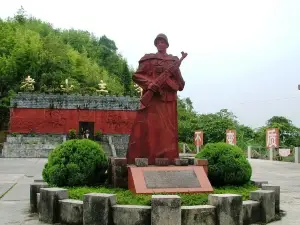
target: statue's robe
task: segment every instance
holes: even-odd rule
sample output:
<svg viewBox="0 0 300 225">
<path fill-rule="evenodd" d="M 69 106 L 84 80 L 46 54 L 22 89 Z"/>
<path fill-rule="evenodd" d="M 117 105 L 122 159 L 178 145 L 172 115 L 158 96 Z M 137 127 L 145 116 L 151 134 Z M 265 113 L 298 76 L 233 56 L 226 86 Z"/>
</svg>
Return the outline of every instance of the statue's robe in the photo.
<svg viewBox="0 0 300 225">
<path fill-rule="evenodd" d="M 138 110 L 136 118 L 134 123 L 132 129 L 128 146 L 127 157 L 128 164 L 135 164 L 135 158 L 148 158 L 148 164 L 155 164 L 155 158 L 168 158 L 171 164 L 175 158 L 179 158 L 178 139 L 177 97 L 177 91 L 182 91 L 186 82 L 183 80 L 179 67 L 172 74 L 168 81 L 161 85 L 151 100 L 149 106 Z M 138 69 L 131 79 L 143 89 L 143 94 L 146 92 L 150 84 L 165 71 L 168 66 L 179 60 L 178 57 L 170 55 L 160 56 L 157 54 L 147 54 L 140 59 Z"/>
</svg>

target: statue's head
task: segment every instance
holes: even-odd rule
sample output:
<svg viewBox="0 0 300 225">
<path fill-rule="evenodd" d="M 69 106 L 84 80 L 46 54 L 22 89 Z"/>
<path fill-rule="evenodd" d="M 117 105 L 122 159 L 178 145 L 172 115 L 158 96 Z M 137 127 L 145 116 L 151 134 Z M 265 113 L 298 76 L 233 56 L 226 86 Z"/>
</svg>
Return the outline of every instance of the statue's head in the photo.
<svg viewBox="0 0 300 225">
<path fill-rule="evenodd" d="M 155 46 L 156 46 L 159 51 L 162 50 L 166 50 L 169 46 L 168 39 L 166 35 L 161 33 L 162 34 L 158 34 L 154 41 Z"/>
</svg>

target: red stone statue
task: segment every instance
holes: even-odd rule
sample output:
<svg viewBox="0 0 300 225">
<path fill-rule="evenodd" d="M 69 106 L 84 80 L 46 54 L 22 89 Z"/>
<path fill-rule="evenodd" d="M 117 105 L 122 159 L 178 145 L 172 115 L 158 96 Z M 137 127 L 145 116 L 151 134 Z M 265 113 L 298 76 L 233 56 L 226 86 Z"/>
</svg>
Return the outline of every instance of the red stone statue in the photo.
<svg viewBox="0 0 300 225">
<path fill-rule="evenodd" d="M 177 104 L 177 91 L 182 91 L 185 85 L 185 82 L 182 77 L 179 67 L 182 60 L 188 55 L 182 52 L 182 56 L 180 61 L 178 57 L 167 54 L 167 49 L 169 45 L 167 37 L 163 34 L 160 34 L 155 38 L 154 43 L 158 51 L 156 54 L 146 54 L 140 59 L 138 69 L 133 77 L 133 81 L 140 86 L 143 90 L 141 101 L 141 109 L 138 110 L 136 118 L 132 128 L 128 147 L 127 158 L 128 164 L 135 164 L 135 158 L 148 158 L 148 164 L 154 164 L 156 158 L 168 158 L 171 165 L 175 158 L 179 158 L 178 139 Z"/>
</svg>

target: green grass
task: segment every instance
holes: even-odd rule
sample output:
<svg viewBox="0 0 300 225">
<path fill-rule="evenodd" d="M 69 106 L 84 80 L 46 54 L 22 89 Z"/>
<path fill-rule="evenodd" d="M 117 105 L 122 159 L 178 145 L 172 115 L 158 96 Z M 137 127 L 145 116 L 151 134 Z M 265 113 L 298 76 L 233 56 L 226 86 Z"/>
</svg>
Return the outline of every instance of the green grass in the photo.
<svg viewBox="0 0 300 225">
<path fill-rule="evenodd" d="M 151 205 L 151 195 L 136 195 L 132 194 L 129 190 L 120 189 L 116 188 L 98 187 L 68 187 L 69 195 L 70 199 L 76 199 L 83 200 L 83 195 L 90 193 L 99 193 L 116 194 L 117 198 L 117 203 L 121 205 Z M 214 194 L 239 194 L 243 196 L 243 200 L 249 200 L 249 193 L 258 189 L 257 187 L 250 184 L 247 184 L 239 187 L 233 186 L 226 186 L 222 187 L 214 188 Z M 177 194 L 181 197 L 182 205 L 204 205 L 208 203 L 208 194 Z"/>
<path fill-rule="evenodd" d="M 281 161 L 288 162 L 295 162 L 295 156 L 293 155 L 289 155 L 291 156 L 284 157 L 283 156 Z"/>
</svg>

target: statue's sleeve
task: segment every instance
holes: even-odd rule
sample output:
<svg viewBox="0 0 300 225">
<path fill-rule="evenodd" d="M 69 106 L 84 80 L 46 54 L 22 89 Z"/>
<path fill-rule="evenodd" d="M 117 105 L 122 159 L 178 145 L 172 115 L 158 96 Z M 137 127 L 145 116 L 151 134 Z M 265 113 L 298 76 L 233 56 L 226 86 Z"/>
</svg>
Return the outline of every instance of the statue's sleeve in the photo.
<svg viewBox="0 0 300 225">
<path fill-rule="evenodd" d="M 184 89 L 185 83 L 185 82 L 182 76 L 180 69 L 178 71 L 178 76 L 175 77 L 178 79 L 176 79 L 179 86 L 179 91 L 182 91 Z"/>
<path fill-rule="evenodd" d="M 144 61 L 139 63 L 139 66 L 137 70 L 134 74 L 132 80 L 142 88 L 146 91 L 151 82 L 151 79 L 147 76 L 150 70 L 150 65 L 148 61 Z"/>
<path fill-rule="evenodd" d="M 176 72 L 176 73 L 174 77 L 175 79 L 168 78 L 166 81 L 166 85 L 175 91 L 181 91 L 183 90 L 185 85 L 185 81 L 183 79 L 179 68 Z"/>
<path fill-rule="evenodd" d="M 182 91 L 184 89 L 185 83 L 181 74 L 180 68 L 178 67 L 173 73 L 173 79 L 169 78 L 168 78 L 166 82 L 167 86 L 175 91 Z M 176 56 L 174 56 L 174 61 L 179 61 L 179 58 Z"/>
</svg>

